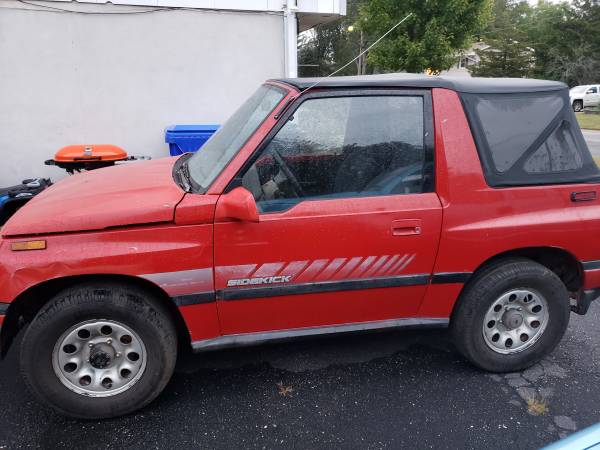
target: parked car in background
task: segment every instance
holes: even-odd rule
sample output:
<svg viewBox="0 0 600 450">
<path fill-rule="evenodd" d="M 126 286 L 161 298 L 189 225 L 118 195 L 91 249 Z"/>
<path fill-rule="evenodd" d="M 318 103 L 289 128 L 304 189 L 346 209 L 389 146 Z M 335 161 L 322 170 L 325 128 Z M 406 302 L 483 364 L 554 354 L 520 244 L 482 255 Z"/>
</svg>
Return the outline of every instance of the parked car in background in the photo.
<svg viewBox="0 0 600 450">
<path fill-rule="evenodd" d="M 91 419 L 117 416 L 139 409 L 159 395 L 171 377 L 179 349 L 202 351 L 309 336 L 406 327 L 448 327 L 459 351 L 476 366 L 492 372 L 511 372 L 527 368 L 553 351 L 567 328 L 571 311 L 582 315 L 600 294 L 600 240 L 592 238 L 600 226 L 600 173 L 585 143 L 569 101 L 567 86 L 558 82 L 517 79 L 467 79 L 392 74 L 380 76 L 272 80 L 261 86 L 197 153 L 92 171 L 61 180 L 20 209 L 0 231 L 0 347 L 4 355 L 21 327 L 26 326 L 21 343 L 21 373 L 37 398 L 65 415 Z"/>
<path fill-rule="evenodd" d="M 591 85 L 582 85 L 571 88 L 569 92 L 570 101 L 574 111 L 578 112 L 583 110 L 586 107 L 599 105 L 600 101 L 600 84 L 595 84 Z"/>
</svg>

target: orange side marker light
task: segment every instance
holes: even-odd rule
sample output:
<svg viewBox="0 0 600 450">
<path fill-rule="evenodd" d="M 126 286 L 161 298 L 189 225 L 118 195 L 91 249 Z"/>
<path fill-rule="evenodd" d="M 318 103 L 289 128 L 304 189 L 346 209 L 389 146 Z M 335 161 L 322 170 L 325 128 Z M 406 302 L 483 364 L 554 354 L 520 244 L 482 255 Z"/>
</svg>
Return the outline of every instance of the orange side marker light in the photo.
<svg viewBox="0 0 600 450">
<path fill-rule="evenodd" d="M 15 242 L 11 243 L 11 250 L 14 251 L 42 250 L 47 249 L 47 244 L 45 240 L 35 240 L 31 241 L 27 241 Z"/>
</svg>

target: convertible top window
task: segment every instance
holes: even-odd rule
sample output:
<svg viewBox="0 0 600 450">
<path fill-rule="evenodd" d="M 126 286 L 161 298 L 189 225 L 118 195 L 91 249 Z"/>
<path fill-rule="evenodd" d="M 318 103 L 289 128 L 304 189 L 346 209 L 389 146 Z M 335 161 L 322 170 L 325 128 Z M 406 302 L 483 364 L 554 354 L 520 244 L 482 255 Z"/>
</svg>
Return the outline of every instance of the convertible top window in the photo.
<svg viewBox="0 0 600 450">
<path fill-rule="evenodd" d="M 495 187 L 546 184 L 558 184 L 600 181 L 600 173 L 587 147 L 570 106 L 567 89 L 561 91 L 506 94 L 461 94 L 468 115 L 488 185 Z"/>
</svg>

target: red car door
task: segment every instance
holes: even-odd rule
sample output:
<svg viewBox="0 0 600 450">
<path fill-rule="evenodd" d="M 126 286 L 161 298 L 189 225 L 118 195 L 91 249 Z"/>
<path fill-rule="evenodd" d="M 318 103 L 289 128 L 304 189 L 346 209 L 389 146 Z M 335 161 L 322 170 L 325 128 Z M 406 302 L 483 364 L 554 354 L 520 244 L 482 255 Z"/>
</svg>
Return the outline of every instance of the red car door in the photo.
<svg viewBox="0 0 600 450">
<path fill-rule="evenodd" d="M 218 219 L 215 224 L 215 282 L 221 326 L 223 334 L 234 334 L 333 326 L 374 328 L 383 327 L 391 320 L 409 318 L 416 314 L 430 279 L 438 245 L 442 216 L 440 202 L 434 190 L 433 140 L 431 100 L 429 91 L 398 91 L 329 92 L 305 95 L 287 114 L 231 182 L 226 192 L 241 187 L 252 193 L 259 211 L 259 223 Z M 220 213 L 226 193 L 217 204 L 217 218 Z"/>
</svg>

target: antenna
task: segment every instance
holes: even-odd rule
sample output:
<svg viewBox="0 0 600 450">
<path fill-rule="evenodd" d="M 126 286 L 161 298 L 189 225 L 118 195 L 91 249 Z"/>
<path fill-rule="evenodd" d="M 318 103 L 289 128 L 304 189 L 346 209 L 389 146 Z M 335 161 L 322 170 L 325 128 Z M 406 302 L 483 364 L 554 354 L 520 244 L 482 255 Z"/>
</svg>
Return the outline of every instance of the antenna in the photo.
<svg viewBox="0 0 600 450">
<path fill-rule="evenodd" d="M 367 48 L 360 53 L 353 59 L 348 62 L 344 65 L 325 77 L 320 79 L 316 82 L 303 90 L 302 93 L 303 93 L 313 88 L 319 84 L 325 79 L 333 76 L 350 65 L 351 64 L 374 47 L 395 29 L 410 17 L 414 14 L 411 12 L 400 21 L 393 26 L 381 36 Z"/>
</svg>

